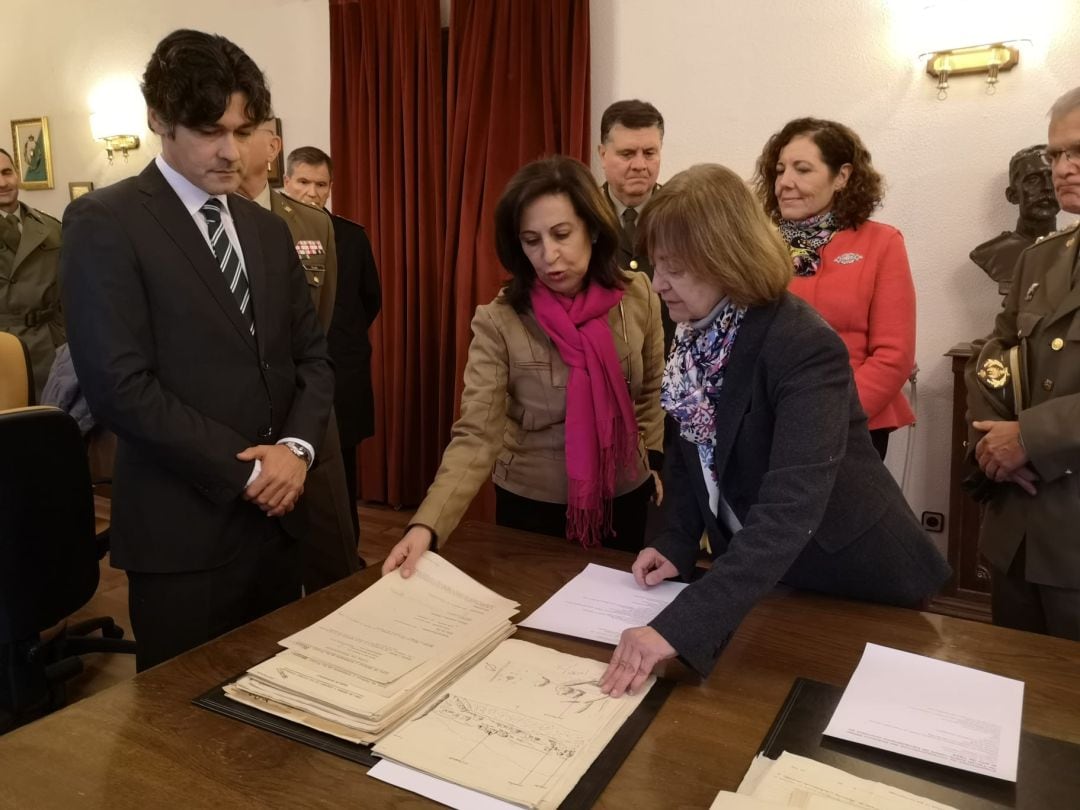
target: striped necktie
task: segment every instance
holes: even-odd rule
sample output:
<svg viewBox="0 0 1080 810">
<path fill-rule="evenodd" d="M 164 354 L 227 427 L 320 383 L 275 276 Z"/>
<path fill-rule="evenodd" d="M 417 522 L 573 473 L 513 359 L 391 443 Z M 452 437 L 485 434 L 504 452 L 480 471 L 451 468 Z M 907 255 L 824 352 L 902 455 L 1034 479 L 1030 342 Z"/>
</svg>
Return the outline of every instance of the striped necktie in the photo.
<svg viewBox="0 0 1080 810">
<path fill-rule="evenodd" d="M 211 198 L 199 209 L 207 223 L 210 242 L 226 282 L 238 306 L 251 334 L 255 334 L 248 280 L 242 259 L 229 238 L 222 219 L 222 204 L 217 198 Z"/>
</svg>

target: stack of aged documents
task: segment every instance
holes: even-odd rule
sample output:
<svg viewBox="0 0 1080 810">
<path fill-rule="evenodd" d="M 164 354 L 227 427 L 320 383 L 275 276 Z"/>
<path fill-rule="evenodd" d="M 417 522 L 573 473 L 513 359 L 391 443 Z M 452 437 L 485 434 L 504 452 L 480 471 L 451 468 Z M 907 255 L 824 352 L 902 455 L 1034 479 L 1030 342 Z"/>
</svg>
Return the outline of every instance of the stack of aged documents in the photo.
<svg viewBox="0 0 1080 810">
<path fill-rule="evenodd" d="M 437 555 L 425 553 L 409 580 L 396 576 L 383 577 L 357 597 L 313 625 L 281 641 L 286 650 L 257 665 L 223 691 L 230 699 L 357 743 L 374 743 L 411 713 L 440 693 L 515 630 L 510 620 L 520 605 L 486 588 Z"/>
</svg>

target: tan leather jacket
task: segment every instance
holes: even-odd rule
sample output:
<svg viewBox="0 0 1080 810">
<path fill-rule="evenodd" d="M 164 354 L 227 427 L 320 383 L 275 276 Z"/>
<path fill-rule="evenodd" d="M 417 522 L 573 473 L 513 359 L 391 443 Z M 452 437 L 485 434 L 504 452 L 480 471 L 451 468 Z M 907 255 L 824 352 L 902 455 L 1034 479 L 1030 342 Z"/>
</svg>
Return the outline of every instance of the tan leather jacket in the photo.
<svg viewBox="0 0 1080 810">
<path fill-rule="evenodd" d="M 497 485 L 520 496 L 553 503 L 567 502 L 564 440 L 567 368 L 553 344 L 531 313 L 518 315 L 500 294 L 493 302 L 478 307 L 472 322 L 473 336 L 466 365 L 460 413 L 436 477 L 412 522 L 432 529 L 440 545 L 454 529 L 489 473 Z M 663 414 L 658 401 L 664 363 L 659 301 L 644 275 L 636 272 L 629 277 L 622 301 L 607 316 L 634 404 L 639 433 L 639 465 L 632 475 L 625 475 L 618 481 L 617 494 L 624 494 L 643 484 L 648 475 L 647 450 L 663 450 Z"/>
</svg>

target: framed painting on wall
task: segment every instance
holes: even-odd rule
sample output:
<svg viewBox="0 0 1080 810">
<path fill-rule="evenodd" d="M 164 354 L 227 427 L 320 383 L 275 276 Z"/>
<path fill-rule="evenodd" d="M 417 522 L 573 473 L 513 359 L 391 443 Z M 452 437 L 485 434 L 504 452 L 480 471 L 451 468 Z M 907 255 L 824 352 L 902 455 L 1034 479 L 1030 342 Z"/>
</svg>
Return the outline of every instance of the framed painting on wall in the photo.
<svg viewBox="0 0 1080 810">
<path fill-rule="evenodd" d="M 76 182 L 68 182 L 70 198 L 72 201 L 83 195 L 88 193 L 94 189 L 94 185 L 92 181 L 74 181 Z"/>
<path fill-rule="evenodd" d="M 51 157 L 51 147 L 46 116 L 41 117 L 11 121 L 13 154 L 22 189 L 29 190 L 52 189 L 54 185 Z"/>
</svg>

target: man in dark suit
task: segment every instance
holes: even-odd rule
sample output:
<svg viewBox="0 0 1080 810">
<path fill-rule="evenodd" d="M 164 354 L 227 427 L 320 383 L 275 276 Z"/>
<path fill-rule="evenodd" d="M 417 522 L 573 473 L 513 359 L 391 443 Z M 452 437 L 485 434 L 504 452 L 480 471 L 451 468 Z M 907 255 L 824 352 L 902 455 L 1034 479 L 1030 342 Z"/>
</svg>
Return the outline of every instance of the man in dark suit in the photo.
<svg viewBox="0 0 1080 810">
<path fill-rule="evenodd" d="M 141 671 L 295 599 L 300 593 L 299 542 L 305 531 L 301 495 L 309 466 L 326 428 L 333 392 L 332 370 L 291 237 L 282 221 L 234 194 L 240 182 L 240 164 L 253 128 L 270 114 L 270 95 L 262 72 L 243 51 L 223 37 L 181 29 L 161 40 L 147 66 L 142 83 L 150 128 L 161 137 L 162 153 L 139 175 L 77 199 L 65 211 L 61 285 L 72 357 L 84 394 L 98 421 L 120 437 L 114 474 L 111 535 L 112 564 L 128 572 L 130 609 Z"/>
<path fill-rule="evenodd" d="M 329 332 L 336 297 L 338 270 L 333 227 L 329 215 L 319 207 L 296 201 L 270 188 L 268 167 L 278 159 L 282 145 L 273 118 L 256 127 L 249 142 L 239 193 L 284 220 L 290 231 L 303 267 L 308 290 L 320 324 L 325 332 Z M 341 454 L 338 426 L 332 412 L 318 461 L 307 481 L 305 497 L 309 522 L 309 534 L 303 550 L 303 580 L 306 593 L 312 593 L 360 569 L 354 495 L 350 493 Z"/>
<path fill-rule="evenodd" d="M 337 253 L 338 285 L 328 337 L 329 351 L 336 368 L 335 406 L 349 491 L 355 498 L 357 491 L 356 452 L 359 442 L 374 434 L 374 408 L 370 369 L 371 347 L 367 331 L 381 308 L 380 282 L 370 242 L 363 227 L 343 217 L 331 214 Z M 306 146 L 292 151 L 287 157 L 284 187 L 290 197 L 325 208 L 332 186 L 332 164 L 330 156 L 316 147 Z M 355 507 L 352 511 L 358 536 L 359 528 Z"/>
<path fill-rule="evenodd" d="M 657 108 L 648 102 L 633 99 L 614 102 L 603 113 L 598 151 L 605 177 L 603 191 L 621 225 L 618 257 L 621 268 L 643 272 L 652 280 L 653 270 L 648 256 L 638 252 L 636 242 L 636 223 L 644 206 L 657 188 L 664 132 L 664 120 Z M 675 327 L 666 308 L 662 303 L 661 313 L 665 339 L 665 354 L 670 347 Z"/>
</svg>

